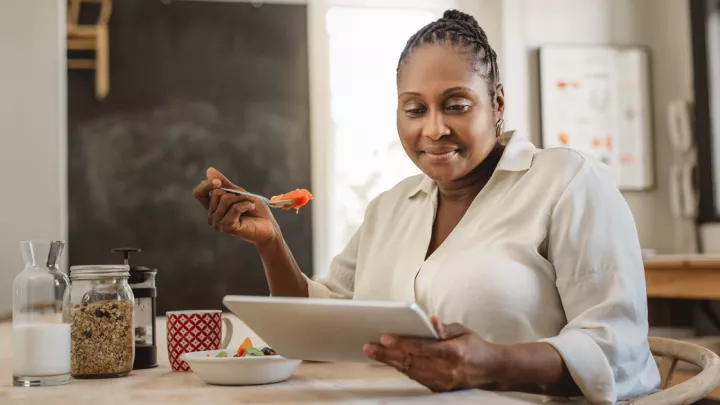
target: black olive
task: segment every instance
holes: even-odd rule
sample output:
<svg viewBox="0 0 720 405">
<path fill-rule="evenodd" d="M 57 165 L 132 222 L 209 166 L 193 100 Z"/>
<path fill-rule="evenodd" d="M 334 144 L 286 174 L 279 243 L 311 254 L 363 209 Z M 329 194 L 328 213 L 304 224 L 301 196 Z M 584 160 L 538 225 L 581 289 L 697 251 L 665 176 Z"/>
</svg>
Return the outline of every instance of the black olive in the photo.
<svg viewBox="0 0 720 405">
<path fill-rule="evenodd" d="M 96 317 L 103 317 L 105 315 L 101 309 L 96 309 L 95 314 Z"/>
<path fill-rule="evenodd" d="M 268 347 L 264 347 L 261 351 L 266 355 L 271 355 L 273 352 L 273 350 Z"/>
<path fill-rule="evenodd" d="M 89 331 L 84 331 L 83 334 L 86 338 L 88 338 L 92 337 L 92 333 Z"/>
</svg>

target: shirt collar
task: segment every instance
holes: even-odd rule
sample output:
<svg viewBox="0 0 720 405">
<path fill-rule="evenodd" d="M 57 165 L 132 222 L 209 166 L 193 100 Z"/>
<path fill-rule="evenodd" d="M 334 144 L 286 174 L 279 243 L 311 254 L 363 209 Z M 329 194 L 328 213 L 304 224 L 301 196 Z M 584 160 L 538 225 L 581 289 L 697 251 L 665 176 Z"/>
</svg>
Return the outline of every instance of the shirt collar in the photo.
<svg viewBox="0 0 720 405">
<path fill-rule="evenodd" d="M 527 170 L 531 167 L 533 158 L 536 148 L 531 142 L 515 135 L 515 131 L 508 131 L 503 134 L 501 138 L 508 139 L 505 149 L 496 169 L 496 171 L 522 171 Z M 421 180 L 416 187 L 412 188 L 408 194 L 408 198 L 414 197 L 420 192 L 430 195 L 433 191 L 435 186 L 435 182 L 427 176 L 423 175 Z"/>
<path fill-rule="evenodd" d="M 535 146 L 529 141 L 521 137 L 515 135 L 515 131 L 508 131 L 503 134 L 501 138 L 508 139 L 505 149 L 496 169 L 496 171 L 523 171 L 527 170 L 531 167 L 533 158 L 536 150 Z"/>
<path fill-rule="evenodd" d="M 423 174 L 421 180 L 416 187 L 412 188 L 408 194 L 408 198 L 412 198 L 419 193 L 422 192 L 428 195 L 431 195 L 435 186 L 435 182 L 427 176 Z"/>
</svg>

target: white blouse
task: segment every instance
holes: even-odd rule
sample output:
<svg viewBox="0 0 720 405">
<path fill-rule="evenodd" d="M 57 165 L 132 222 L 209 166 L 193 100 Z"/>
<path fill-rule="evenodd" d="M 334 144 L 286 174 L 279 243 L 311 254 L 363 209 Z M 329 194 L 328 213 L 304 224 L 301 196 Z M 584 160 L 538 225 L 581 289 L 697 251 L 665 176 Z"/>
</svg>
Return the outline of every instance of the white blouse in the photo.
<svg viewBox="0 0 720 405">
<path fill-rule="evenodd" d="M 424 175 L 408 178 L 370 202 L 363 223 L 343 252 L 334 259 L 328 275 L 309 282 L 309 296 L 378 300 L 415 301 L 430 315 L 437 315 L 444 323 L 459 322 L 472 329 L 488 341 L 505 344 L 542 341 L 552 344 L 562 356 L 572 376 L 588 400 L 594 403 L 612 403 L 649 393 L 659 385 L 660 378 L 657 366 L 649 350 L 646 290 L 641 252 L 632 214 L 604 164 L 573 150 L 565 148 L 537 149 L 529 142 L 512 136 L 492 177 L 447 239 L 426 259 L 437 202 L 437 185 Z"/>
</svg>

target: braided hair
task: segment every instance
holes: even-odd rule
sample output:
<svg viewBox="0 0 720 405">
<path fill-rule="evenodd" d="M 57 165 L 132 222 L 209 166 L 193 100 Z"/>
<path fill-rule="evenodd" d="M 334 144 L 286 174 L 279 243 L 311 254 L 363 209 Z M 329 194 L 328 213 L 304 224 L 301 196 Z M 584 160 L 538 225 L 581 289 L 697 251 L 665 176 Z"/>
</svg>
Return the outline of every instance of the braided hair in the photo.
<svg viewBox="0 0 720 405">
<path fill-rule="evenodd" d="M 401 66 L 407 59 L 412 50 L 422 44 L 447 44 L 460 47 L 469 52 L 472 57 L 473 70 L 486 80 L 492 98 L 495 94 L 495 89 L 500 79 L 496 53 L 490 45 L 486 34 L 473 16 L 456 10 L 447 10 L 440 19 L 430 23 L 421 29 L 408 40 L 399 60 L 397 68 L 397 75 L 399 76 Z"/>
</svg>

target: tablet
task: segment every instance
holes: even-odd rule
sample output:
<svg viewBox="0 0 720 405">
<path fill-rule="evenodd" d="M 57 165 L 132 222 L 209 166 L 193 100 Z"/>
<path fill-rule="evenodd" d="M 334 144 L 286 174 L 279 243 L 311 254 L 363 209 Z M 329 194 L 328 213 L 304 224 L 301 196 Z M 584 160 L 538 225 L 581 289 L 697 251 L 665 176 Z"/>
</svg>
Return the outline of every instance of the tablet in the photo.
<svg viewBox="0 0 720 405">
<path fill-rule="evenodd" d="M 332 299 L 243 296 L 226 296 L 222 303 L 281 356 L 292 359 L 331 362 L 345 362 L 376 363 L 366 357 L 362 349 L 364 344 L 378 342 L 381 335 L 386 334 L 438 339 L 437 334 L 425 313 L 414 303 Z"/>
</svg>

